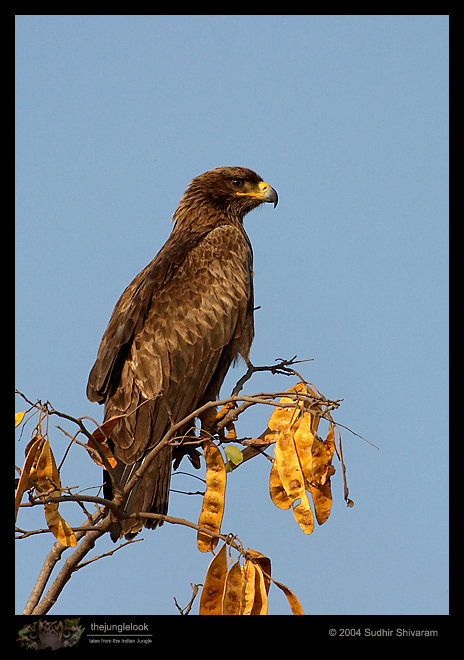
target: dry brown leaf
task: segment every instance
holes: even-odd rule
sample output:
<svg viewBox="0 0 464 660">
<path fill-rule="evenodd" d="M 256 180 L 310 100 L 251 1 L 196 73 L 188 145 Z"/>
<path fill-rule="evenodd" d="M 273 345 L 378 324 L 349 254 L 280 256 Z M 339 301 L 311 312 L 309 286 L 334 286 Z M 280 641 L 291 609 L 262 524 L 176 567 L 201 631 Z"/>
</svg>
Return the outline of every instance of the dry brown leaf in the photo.
<svg viewBox="0 0 464 660">
<path fill-rule="evenodd" d="M 199 615 L 222 615 L 223 607 L 222 608 L 224 591 L 227 573 L 227 558 L 226 545 L 225 543 L 213 558 L 209 565 L 201 594 L 199 610 Z"/>
<path fill-rule="evenodd" d="M 220 534 L 221 525 L 224 511 L 226 482 L 226 471 L 224 462 L 221 453 L 215 444 L 210 440 L 205 440 L 203 443 L 206 466 L 206 491 L 203 500 L 202 508 L 199 519 L 198 525 Z M 202 532 L 198 532 L 197 539 L 198 548 L 202 552 L 208 552 L 216 547 L 218 540 L 217 538 L 213 538 Z"/>
<path fill-rule="evenodd" d="M 58 512 L 58 503 L 50 503 L 44 505 L 45 515 L 48 527 L 60 543 L 66 547 L 75 547 L 77 544 L 77 540 L 71 528 Z"/>
<path fill-rule="evenodd" d="M 126 416 L 123 414 L 115 415 L 107 420 L 92 433 L 93 438 L 100 443 L 106 442 L 112 431 L 115 427 L 119 420 Z"/>
<path fill-rule="evenodd" d="M 92 433 L 93 440 L 89 440 L 85 446 L 94 462 L 102 467 L 106 466 L 101 462 L 98 454 L 99 452 L 103 454 L 112 468 L 117 467 L 117 462 L 108 445 L 107 439 L 118 422 L 124 415 L 114 415 L 106 421 Z"/>
<path fill-rule="evenodd" d="M 31 477 L 43 491 L 48 491 L 52 486 L 61 493 L 61 484 L 59 475 L 51 448 L 48 440 L 46 439 L 43 443 L 39 457 L 35 467 L 31 473 Z"/>
<path fill-rule="evenodd" d="M 42 445 L 39 457 L 36 464 L 32 469 L 30 473 L 30 477 L 37 485 L 40 490 L 46 492 L 51 490 L 51 495 L 57 496 L 61 496 L 61 484 L 60 477 L 50 445 L 48 440 L 45 440 Z M 58 503 L 49 503 L 44 505 L 44 511 L 48 527 L 60 543 L 66 547 L 73 547 L 77 545 L 77 541 L 75 535 L 70 527 L 58 512 Z M 30 451 L 34 449 L 33 445 Z"/>
<path fill-rule="evenodd" d="M 117 461 L 106 443 L 101 443 L 94 440 L 89 439 L 85 446 L 89 454 L 94 462 L 98 465 L 104 468 L 106 467 L 100 459 L 99 454 L 103 454 L 112 468 L 115 468 L 117 465 Z"/>
</svg>

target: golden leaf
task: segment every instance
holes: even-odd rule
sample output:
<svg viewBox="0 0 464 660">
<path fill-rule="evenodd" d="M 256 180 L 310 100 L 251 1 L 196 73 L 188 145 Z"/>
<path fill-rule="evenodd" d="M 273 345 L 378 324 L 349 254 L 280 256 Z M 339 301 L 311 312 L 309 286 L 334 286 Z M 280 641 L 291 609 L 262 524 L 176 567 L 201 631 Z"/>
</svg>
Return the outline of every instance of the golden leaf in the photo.
<svg viewBox="0 0 464 660">
<path fill-rule="evenodd" d="M 77 540 L 71 528 L 58 512 L 58 503 L 50 503 L 44 505 L 45 515 L 48 527 L 60 543 L 66 547 L 75 547 L 77 544 Z"/>
<path fill-rule="evenodd" d="M 93 438 L 99 443 L 105 442 L 110 435 L 112 431 L 115 427 L 119 420 L 126 416 L 123 414 L 115 415 L 107 420 L 92 433 Z"/>
<path fill-rule="evenodd" d="M 40 452 L 44 439 L 41 435 L 28 444 L 29 449 L 26 453 L 26 457 L 17 487 L 15 495 L 15 521 L 24 491 L 32 486 L 29 483 L 29 478 L 34 464 Z"/>
<path fill-rule="evenodd" d="M 39 489 L 46 492 L 52 489 L 50 494 L 56 496 L 61 496 L 61 482 L 60 477 L 48 439 L 46 439 L 43 443 L 39 457 L 35 467 L 31 470 L 30 475 L 31 479 L 36 482 Z M 77 545 L 77 540 L 72 530 L 58 512 L 58 503 L 48 503 L 43 506 L 48 527 L 60 543 L 67 547 L 73 547 Z M 29 450 L 32 451 L 35 445 Z"/>
<path fill-rule="evenodd" d="M 117 462 L 108 446 L 107 439 L 118 422 L 125 415 L 121 414 L 122 415 L 114 415 L 106 421 L 92 433 L 93 440 L 89 440 L 85 446 L 94 462 L 102 467 L 106 466 L 100 461 L 99 452 L 104 455 L 111 467 L 114 468 L 117 466 Z"/>
<path fill-rule="evenodd" d="M 20 425 L 26 413 L 24 412 L 17 412 L 19 413 L 15 413 L 15 428 Z"/>
<path fill-rule="evenodd" d="M 99 454 L 103 454 L 106 458 L 111 467 L 114 468 L 117 466 L 117 461 L 106 443 L 102 443 L 89 439 L 85 446 L 93 461 L 98 465 L 105 468 L 104 464 L 100 459 Z"/>
<path fill-rule="evenodd" d="M 37 484 L 41 490 L 48 491 L 51 487 L 61 493 L 61 485 L 60 478 L 48 439 L 46 439 L 42 446 L 39 458 L 35 467 L 31 472 L 31 477 Z"/>
</svg>

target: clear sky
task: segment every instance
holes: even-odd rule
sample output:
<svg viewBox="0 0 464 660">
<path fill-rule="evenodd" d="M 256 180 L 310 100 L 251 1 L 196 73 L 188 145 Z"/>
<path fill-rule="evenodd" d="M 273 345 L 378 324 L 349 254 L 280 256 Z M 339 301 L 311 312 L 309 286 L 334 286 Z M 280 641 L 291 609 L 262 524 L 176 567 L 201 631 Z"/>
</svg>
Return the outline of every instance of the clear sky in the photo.
<svg viewBox="0 0 464 660">
<path fill-rule="evenodd" d="M 170 220 L 183 191 L 194 176 L 216 166 L 239 165 L 252 168 L 279 192 L 279 206 L 264 205 L 244 220 L 255 252 L 256 335 L 251 356 L 255 365 L 271 364 L 277 358 L 313 358 L 300 371 L 329 398 L 344 400 L 334 418 L 378 446 L 378 450 L 346 431 L 342 435 L 352 509 L 344 504 L 340 464 L 333 479 L 334 506 L 329 520 L 306 537 L 288 512 L 275 508 L 268 496 L 269 462 L 254 458 L 230 476 L 223 530 L 239 535 L 242 543 L 271 557 L 273 577 L 294 590 L 307 614 L 447 614 L 448 289 L 447 284 L 448 170 L 448 17 L 443 15 L 239 16 L 74 15 L 24 15 L 16 17 L 16 387 L 32 399 L 48 400 L 60 411 L 102 419 L 102 408 L 87 401 L 85 391 L 88 374 L 114 304 L 126 285 L 153 258 L 170 233 Z M 143 540 L 74 574 L 51 614 L 176 614 L 173 597 L 183 606 L 191 597 L 190 583 L 202 583 L 210 557 L 198 553 L 194 531 L 165 524 L 162 529 L 140 535 Z M 48 534 L 17 541 L 17 612 L 22 610 L 53 538 Z M 66 461 L 61 480 L 67 485 L 94 486 L 101 482 L 100 470 L 76 447 Z M 170 514 L 197 521 L 202 498 L 173 493 Z M 248 382 L 247 392 L 276 391 L 292 386 L 292 380 L 267 374 Z M 243 417 L 238 434 L 254 437 L 265 430 L 268 408 Z M 270 593 L 270 614 L 289 614 L 286 598 L 273 586 Z M 42 511 L 21 513 L 20 525 L 29 530 L 46 526 Z M 174 476 L 171 487 L 197 491 L 199 482 L 185 476 Z M 69 440 L 52 427 L 53 448 L 59 461 Z M 17 463 L 22 464 L 32 424 L 16 443 Z M 221 393 L 228 394 L 244 368 L 231 371 Z M 83 519 L 71 504 L 61 513 L 76 525 Z M 97 544 L 95 555 L 115 548 L 106 537 Z"/>
</svg>

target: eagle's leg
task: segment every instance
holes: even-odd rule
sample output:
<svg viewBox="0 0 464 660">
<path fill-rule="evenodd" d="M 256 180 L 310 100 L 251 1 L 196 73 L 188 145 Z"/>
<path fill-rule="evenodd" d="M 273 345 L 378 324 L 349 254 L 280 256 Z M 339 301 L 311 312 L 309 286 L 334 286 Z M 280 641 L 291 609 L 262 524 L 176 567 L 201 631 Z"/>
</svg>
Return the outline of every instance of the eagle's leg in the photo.
<svg viewBox="0 0 464 660">
<path fill-rule="evenodd" d="M 210 438 L 215 427 L 227 414 L 231 410 L 236 407 L 234 402 L 229 402 L 223 406 L 219 412 L 217 412 L 216 408 L 211 408 L 200 415 L 201 426 L 201 430 L 200 434 L 202 438 Z M 231 420 L 224 426 L 227 430 L 226 439 L 231 440 L 236 439 L 237 436 L 234 424 Z M 220 434 L 224 437 L 224 432 L 221 428 Z"/>
</svg>

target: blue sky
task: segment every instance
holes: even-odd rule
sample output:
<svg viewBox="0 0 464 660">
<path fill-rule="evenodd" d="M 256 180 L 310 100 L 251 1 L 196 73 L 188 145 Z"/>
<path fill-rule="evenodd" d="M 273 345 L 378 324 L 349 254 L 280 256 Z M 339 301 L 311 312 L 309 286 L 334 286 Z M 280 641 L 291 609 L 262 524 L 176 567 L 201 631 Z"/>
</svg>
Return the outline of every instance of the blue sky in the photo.
<svg viewBox="0 0 464 660">
<path fill-rule="evenodd" d="M 271 557 L 273 577 L 294 590 L 307 614 L 447 614 L 448 496 L 448 326 L 448 16 L 426 15 L 273 16 L 24 15 L 16 17 L 16 386 L 31 399 L 49 400 L 59 411 L 102 419 L 102 408 L 85 400 L 87 377 L 114 304 L 126 285 L 155 255 L 170 233 L 170 219 L 188 182 L 199 173 L 220 165 L 241 165 L 254 169 L 279 192 L 279 206 L 258 208 L 244 220 L 255 252 L 256 335 L 251 355 L 254 365 L 270 364 L 282 357 L 313 358 L 300 371 L 329 398 L 344 400 L 334 418 L 379 446 L 378 450 L 346 431 L 342 438 L 353 509 L 344 505 L 340 465 L 333 479 L 334 504 L 330 520 L 305 537 L 289 513 L 277 509 L 268 498 L 268 461 L 254 459 L 230 476 L 223 530 L 239 535 L 242 543 Z M 202 583 L 210 557 L 198 553 L 193 531 L 165 524 L 161 530 L 141 534 L 143 540 L 74 574 L 51 614 L 176 614 L 173 597 L 182 605 L 190 600 L 190 583 Z M 22 610 L 52 540 L 48 534 L 17 541 L 17 612 Z M 68 485 L 94 486 L 101 481 L 100 471 L 75 447 L 64 467 L 61 480 Z M 201 505 L 201 497 L 172 494 L 169 513 L 196 521 Z M 292 386 L 290 379 L 258 374 L 248 385 L 247 392 L 276 391 Z M 254 437 L 265 428 L 269 410 L 253 410 L 237 427 L 240 434 Z M 286 598 L 274 586 L 270 593 L 270 614 L 289 614 Z M 21 513 L 20 525 L 28 529 L 46 526 L 41 511 Z M 172 488 L 196 490 L 198 482 L 182 475 L 173 477 Z M 57 458 L 62 456 L 68 440 L 54 428 L 51 437 Z M 221 393 L 227 395 L 244 369 L 230 371 Z M 17 463 L 22 464 L 27 433 L 16 441 Z M 76 525 L 82 519 L 71 505 L 61 513 Z M 97 544 L 96 555 L 114 548 L 106 537 Z"/>
</svg>

